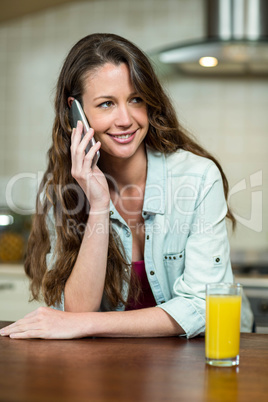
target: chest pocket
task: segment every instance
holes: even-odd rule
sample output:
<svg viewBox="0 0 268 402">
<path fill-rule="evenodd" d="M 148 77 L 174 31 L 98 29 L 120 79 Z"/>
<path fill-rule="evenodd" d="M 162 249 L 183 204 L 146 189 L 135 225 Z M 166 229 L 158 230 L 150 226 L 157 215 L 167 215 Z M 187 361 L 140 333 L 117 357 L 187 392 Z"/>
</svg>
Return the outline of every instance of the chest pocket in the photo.
<svg viewBox="0 0 268 402">
<path fill-rule="evenodd" d="M 163 255 L 164 264 L 168 279 L 169 287 L 171 293 L 173 296 L 173 286 L 177 278 L 182 275 L 184 269 L 185 261 L 185 254 L 184 250 L 178 253 L 168 253 Z"/>
</svg>

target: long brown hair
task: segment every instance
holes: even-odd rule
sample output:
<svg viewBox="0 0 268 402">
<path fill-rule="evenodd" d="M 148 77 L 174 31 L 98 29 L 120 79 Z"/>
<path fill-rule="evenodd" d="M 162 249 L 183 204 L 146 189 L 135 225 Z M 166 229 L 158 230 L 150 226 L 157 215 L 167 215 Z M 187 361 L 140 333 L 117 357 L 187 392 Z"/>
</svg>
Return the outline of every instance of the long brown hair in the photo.
<svg viewBox="0 0 268 402">
<path fill-rule="evenodd" d="M 85 37 L 73 46 L 66 58 L 58 79 L 55 101 L 55 117 L 52 134 L 52 145 L 48 152 L 48 166 L 39 189 L 36 206 L 36 211 L 28 244 L 25 263 L 25 271 L 31 279 L 31 288 L 33 299 L 38 299 L 41 291 L 47 304 L 53 305 L 61 300 L 61 294 L 75 263 L 83 236 L 83 230 L 70 230 L 70 222 L 77 228 L 86 223 L 90 209 L 88 202 L 82 190 L 71 175 L 71 156 L 70 152 L 71 138 L 71 130 L 69 119 L 68 97 L 74 97 L 82 102 L 85 81 L 87 74 L 107 63 L 119 64 L 126 63 L 129 69 L 132 84 L 137 92 L 147 104 L 149 123 L 149 129 L 145 141 L 151 148 L 164 153 L 171 153 L 180 148 L 208 158 L 214 161 L 221 172 L 226 200 L 228 192 L 228 182 L 220 165 L 215 158 L 193 140 L 189 134 L 180 126 L 172 105 L 159 82 L 149 61 L 145 54 L 133 44 L 127 40 L 114 34 L 94 34 Z M 123 248 L 110 223 L 109 245 L 104 293 L 112 309 L 120 303 L 125 303 L 122 294 L 122 286 L 124 281 L 130 281 L 125 269 L 127 264 Z M 48 228 L 49 212 L 53 211 L 56 230 L 56 242 L 53 269 L 48 269 L 46 259 L 51 247 Z M 233 214 L 228 210 L 227 216 L 234 222 Z"/>
</svg>

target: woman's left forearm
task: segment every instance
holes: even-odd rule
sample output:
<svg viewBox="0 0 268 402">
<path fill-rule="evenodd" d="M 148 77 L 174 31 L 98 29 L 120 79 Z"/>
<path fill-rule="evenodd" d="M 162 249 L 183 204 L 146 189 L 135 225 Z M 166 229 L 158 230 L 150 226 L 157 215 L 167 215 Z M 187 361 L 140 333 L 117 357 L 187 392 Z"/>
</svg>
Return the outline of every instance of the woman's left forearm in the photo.
<svg viewBox="0 0 268 402">
<path fill-rule="evenodd" d="M 104 312 L 100 312 L 92 313 L 92 317 L 89 321 L 90 327 L 91 336 L 110 337 L 153 337 L 172 336 L 184 334 L 184 330 L 180 326 L 170 315 L 160 308 L 154 307 L 144 309 L 128 311 Z"/>
</svg>

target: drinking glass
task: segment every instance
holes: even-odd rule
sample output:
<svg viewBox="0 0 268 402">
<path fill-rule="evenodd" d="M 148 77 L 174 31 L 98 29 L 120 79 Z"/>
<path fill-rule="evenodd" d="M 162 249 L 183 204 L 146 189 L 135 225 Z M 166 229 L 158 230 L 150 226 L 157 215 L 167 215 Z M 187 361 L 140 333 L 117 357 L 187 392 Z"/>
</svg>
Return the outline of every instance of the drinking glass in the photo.
<svg viewBox="0 0 268 402">
<path fill-rule="evenodd" d="M 239 364 L 240 330 L 242 287 L 240 284 L 224 283 L 206 284 L 206 320 L 205 343 L 205 349 L 206 363 L 213 366 L 226 367 L 237 365 Z"/>
</svg>

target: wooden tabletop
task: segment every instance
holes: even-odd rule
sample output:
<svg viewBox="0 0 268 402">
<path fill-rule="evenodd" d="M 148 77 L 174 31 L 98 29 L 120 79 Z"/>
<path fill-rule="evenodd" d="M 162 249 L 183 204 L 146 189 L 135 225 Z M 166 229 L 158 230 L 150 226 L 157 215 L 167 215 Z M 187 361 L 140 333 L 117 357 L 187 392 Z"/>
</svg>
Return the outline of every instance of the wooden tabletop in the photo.
<svg viewBox="0 0 268 402">
<path fill-rule="evenodd" d="M 168 402 L 231 401 L 268 401 L 268 334 L 241 334 L 240 367 L 226 368 L 210 367 L 204 363 L 204 337 L 199 337 L 188 340 L 180 337 L 160 338 L 88 338 L 77 340 L 14 340 L 0 336 L 0 402 L 85 402 L 103 402 L 108 401 L 121 402 L 151 402 L 164 401 Z M 0 329 L 8 323 L 0 322 Z"/>
</svg>

